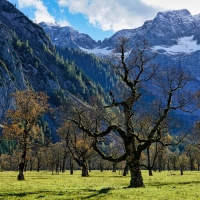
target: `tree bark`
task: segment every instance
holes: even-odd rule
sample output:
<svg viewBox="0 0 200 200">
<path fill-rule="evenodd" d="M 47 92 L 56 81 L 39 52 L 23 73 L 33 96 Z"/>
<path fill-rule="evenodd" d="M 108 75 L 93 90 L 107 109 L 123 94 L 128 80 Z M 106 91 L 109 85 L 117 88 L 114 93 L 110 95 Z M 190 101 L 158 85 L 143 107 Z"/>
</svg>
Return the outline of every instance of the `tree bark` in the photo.
<svg viewBox="0 0 200 200">
<path fill-rule="evenodd" d="M 116 172 L 117 163 L 115 162 L 113 162 L 112 165 L 112 172 Z"/>
<path fill-rule="evenodd" d="M 24 170 L 25 163 L 23 162 L 22 161 L 19 165 L 19 173 L 17 178 L 19 179 L 17 180 L 24 180 L 25 179 L 24 176 L 23 172 Z"/>
<path fill-rule="evenodd" d="M 73 164 L 70 164 L 70 175 L 73 175 Z"/>
<path fill-rule="evenodd" d="M 25 160 L 24 171 L 25 173 L 27 170 L 27 160 Z"/>
<path fill-rule="evenodd" d="M 66 165 L 66 159 L 67 157 L 66 152 L 63 158 L 62 167 L 62 173 L 66 172 L 65 171 Z"/>
<path fill-rule="evenodd" d="M 17 179 L 20 180 L 24 180 L 25 178 L 24 179 L 24 174 L 23 174 L 25 166 L 26 158 L 26 148 L 25 148 L 23 153 L 21 157 L 21 161 L 19 165 L 19 173 Z"/>
<path fill-rule="evenodd" d="M 173 169 L 175 172 L 176 168 L 176 162 L 173 162 Z"/>
<path fill-rule="evenodd" d="M 59 162 L 60 161 L 56 162 L 56 174 L 59 174 Z"/>
<path fill-rule="evenodd" d="M 167 170 L 170 171 L 170 161 L 168 159 L 167 166 Z"/>
<path fill-rule="evenodd" d="M 183 167 L 181 167 L 181 175 L 183 175 Z"/>
<path fill-rule="evenodd" d="M 194 164 L 194 159 L 190 159 L 190 170 L 193 171 L 195 169 Z"/>
<path fill-rule="evenodd" d="M 147 147 L 147 154 L 148 162 L 148 166 L 149 176 L 153 176 L 151 164 L 150 157 L 150 151 L 149 153 L 150 147 Z"/>
<path fill-rule="evenodd" d="M 37 172 L 39 172 L 40 168 L 40 160 L 38 158 L 37 167 Z"/>
<path fill-rule="evenodd" d="M 69 162 L 70 168 L 70 175 L 73 175 L 73 165 L 71 157 Z"/>
<path fill-rule="evenodd" d="M 89 171 L 90 173 L 92 168 L 91 164 L 91 160 L 88 160 Z"/>
<path fill-rule="evenodd" d="M 86 163 L 83 163 L 82 168 L 82 177 L 86 177 L 89 176 L 88 169 L 88 167 Z"/>
<path fill-rule="evenodd" d="M 126 176 L 128 173 L 128 163 L 127 161 L 123 171 L 123 176 Z"/>
<path fill-rule="evenodd" d="M 149 176 L 153 176 L 152 168 L 149 168 L 148 170 L 149 172 Z"/>
<path fill-rule="evenodd" d="M 103 169 L 103 165 L 100 165 L 100 171 L 103 172 L 104 168 Z"/>
<path fill-rule="evenodd" d="M 31 158 L 29 162 L 30 164 L 30 171 L 34 170 L 33 169 L 34 158 L 33 161 Z"/>
<path fill-rule="evenodd" d="M 163 162 L 163 158 L 162 153 L 161 153 L 158 158 L 158 169 L 160 173 L 163 169 L 163 165 L 162 167 Z"/>
<path fill-rule="evenodd" d="M 142 176 L 140 166 L 139 161 L 134 160 L 133 162 L 129 163 L 129 167 L 131 178 L 130 185 L 127 187 L 131 188 L 135 188 L 144 187 L 143 179 Z"/>
</svg>

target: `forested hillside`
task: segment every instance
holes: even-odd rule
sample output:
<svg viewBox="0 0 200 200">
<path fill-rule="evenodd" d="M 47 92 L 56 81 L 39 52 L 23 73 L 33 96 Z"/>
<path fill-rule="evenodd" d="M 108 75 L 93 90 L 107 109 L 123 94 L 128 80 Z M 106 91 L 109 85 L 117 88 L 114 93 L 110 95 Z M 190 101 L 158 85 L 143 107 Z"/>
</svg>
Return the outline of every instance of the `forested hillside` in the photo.
<svg viewBox="0 0 200 200">
<path fill-rule="evenodd" d="M 104 91 L 100 84 L 94 82 L 80 70 L 74 62 L 67 61 L 59 57 L 57 51 L 42 28 L 30 20 L 23 14 L 17 10 L 15 6 L 4 0 L 0 1 L 0 73 L 1 77 L 0 82 L 0 92 L 2 96 L 0 103 L 0 124 L 4 123 L 5 117 L 7 110 L 13 108 L 13 101 L 10 95 L 19 90 L 30 89 L 36 91 L 45 92 L 50 97 L 49 100 L 53 108 L 54 107 L 58 106 L 68 97 L 74 95 L 73 98 L 74 101 L 77 97 L 83 101 L 88 102 L 90 97 L 96 95 L 101 97 L 104 102 L 105 96 Z M 50 116 L 46 118 L 50 127 L 53 138 L 56 138 L 56 121 Z"/>
<path fill-rule="evenodd" d="M 100 85 L 104 90 L 108 92 L 113 89 L 116 83 L 117 79 L 116 75 L 113 73 L 113 69 L 111 68 L 109 64 L 106 60 L 102 60 L 94 55 L 86 53 L 80 50 L 74 49 L 69 47 L 65 47 L 61 48 L 57 47 L 59 54 L 63 59 L 68 61 L 69 63 L 73 63 L 77 66 L 94 82 L 98 85 Z"/>
</svg>

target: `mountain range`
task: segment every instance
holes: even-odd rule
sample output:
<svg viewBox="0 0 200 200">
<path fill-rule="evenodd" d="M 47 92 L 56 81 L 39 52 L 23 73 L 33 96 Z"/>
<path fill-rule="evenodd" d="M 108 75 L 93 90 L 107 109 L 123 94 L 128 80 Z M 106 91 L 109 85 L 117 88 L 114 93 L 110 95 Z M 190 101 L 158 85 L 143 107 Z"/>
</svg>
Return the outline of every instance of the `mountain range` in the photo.
<svg viewBox="0 0 200 200">
<path fill-rule="evenodd" d="M 152 20 L 146 21 L 141 27 L 134 29 L 127 29 L 121 30 L 117 32 L 112 36 L 110 38 L 106 38 L 102 41 L 94 41 L 91 37 L 86 34 L 80 33 L 71 27 L 61 27 L 57 24 L 47 23 L 43 22 L 39 24 L 52 39 L 52 43 L 58 46 L 69 46 L 73 48 L 86 49 L 89 51 L 93 50 L 95 54 L 95 49 L 112 49 L 115 45 L 118 38 L 122 36 L 130 39 L 131 44 L 132 43 L 143 38 L 147 39 L 152 46 L 160 45 L 166 45 L 170 46 L 178 44 L 178 39 L 180 38 L 193 36 L 193 38 L 199 45 L 200 41 L 199 33 L 200 25 L 200 15 L 192 16 L 188 10 L 184 9 L 183 10 L 179 10 L 164 12 L 159 12 L 156 17 Z"/>
<path fill-rule="evenodd" d="M 159 54 L 157 58 L 158 63 L 166 66 L 169 65 L 180 65 L 185 66 L 190 69 L 191 73 L 198 79 L 200 79 L 200 62 L 199 58 L 200 48 L 200 15 L 192 15 L 187 9 L 178 10 L 165 12 L 159 12 L 153 20 L 146 21 L 141 27 L 134 29 L 129 29 L 121 30 L 117 32 L 112 36 L 110 38 L 106 38 L 102 41 L 95 41 L 89 36 L 85 34 L 79 32 L 70 27 L 61 27 L 56 24 L 47 24 L 43 22 L 39 24 L 50 37 L 53 44 L 59 47 L 66 47 L 66 46 L 77 49 L 80 49 L 86 52 L 94 54 L 98 56 L 107 55 L 112 51 L 118 41 L 118 38 L 123 36 L 129 39 L 129 43 L 131 47 L 142 39 L 146 39 L 154 50 L 156 50 Z"/>
</svg>

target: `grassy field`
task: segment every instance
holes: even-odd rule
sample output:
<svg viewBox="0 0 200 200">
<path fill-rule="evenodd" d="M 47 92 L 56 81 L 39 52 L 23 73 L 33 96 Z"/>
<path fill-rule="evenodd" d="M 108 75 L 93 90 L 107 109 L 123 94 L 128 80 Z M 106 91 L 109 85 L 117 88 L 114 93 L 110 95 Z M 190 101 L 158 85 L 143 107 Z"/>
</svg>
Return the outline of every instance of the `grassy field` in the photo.
<svg viewBox="0 0 200 200">
<path fill-rule="evenodd" d="M 200 200 L 200 172 L 194 172 L 186 171 L 182 177 L 179 171 L 171 173 L 167 171 L 163 172 L 154 172 L 154 177 L 149 177 L 147 171 L 142 172 L 144 177 L 145 187 L 136 189 L 124 188 L 129 185 L 130 176 L 124 177 L 118 172 L 114 173 L 110 171 L 105 172 L 93 171 L 91 172 L 89 177 L 81 178 L 81 171 L 75 171 L 74 175 L 69 175 L 68 171 L 63 174 L 55 175 L 51 175 L 51 172 L 25 172 L 25 181 L 17 181 L 17 172 L 0 172 L 0 200 L 4 200 L 11 199 L 15 200 L 20 199 L 44 199 L 48 200 L 57 199 L 70 199 L 74 200 L 83 199 L 118 200 L 130 199 L 141 200 L 193 200 Z"/>
</svg>

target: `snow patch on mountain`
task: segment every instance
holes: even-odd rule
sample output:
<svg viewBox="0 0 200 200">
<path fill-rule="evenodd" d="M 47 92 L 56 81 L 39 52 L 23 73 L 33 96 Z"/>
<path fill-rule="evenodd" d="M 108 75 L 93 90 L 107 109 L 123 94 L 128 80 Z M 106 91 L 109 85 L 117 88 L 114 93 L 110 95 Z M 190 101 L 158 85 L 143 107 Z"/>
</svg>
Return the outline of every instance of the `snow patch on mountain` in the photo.
<svg viewBox="0 0 200 200">
<path fill-rule="evenodd" d="M 153 49 L 158 51 L 160 50 L 164 50 L 164 53 L 171 54 L 173 55 L 182 53 L 187 54 L 193 53 L 194 52 L 200 50 L 200 45 L 198 45 L 196 40 L 193 40 L 194 36 L 193 35 L 189 37 L 183 37 L 178 39 L 178 43 L 176 45 L 165 47 L 167 46 L 154 46 Z"/>
<path fill-rule="evenodd" d="M 108 55 L 113 51 L 109 49 L 107 47 L 105 48 L 95 47 L 97 48 L 91 49 L 87 49 L 80 47 L 80 49 L 90 54 L 101 55 Z"/>
</svg>

